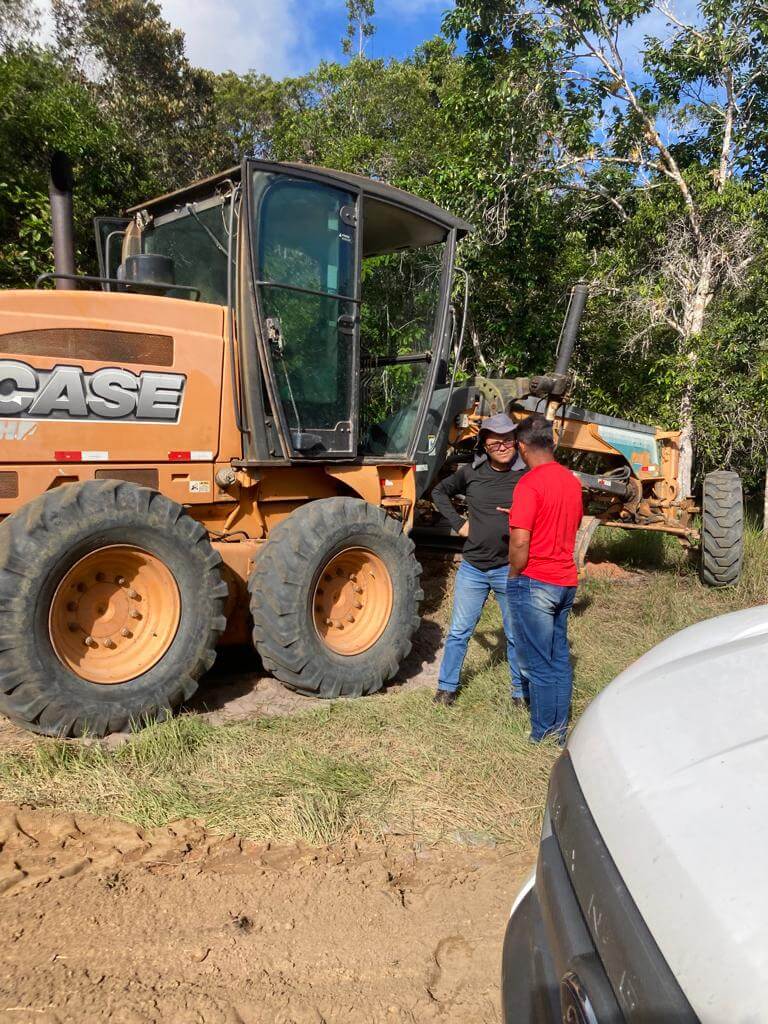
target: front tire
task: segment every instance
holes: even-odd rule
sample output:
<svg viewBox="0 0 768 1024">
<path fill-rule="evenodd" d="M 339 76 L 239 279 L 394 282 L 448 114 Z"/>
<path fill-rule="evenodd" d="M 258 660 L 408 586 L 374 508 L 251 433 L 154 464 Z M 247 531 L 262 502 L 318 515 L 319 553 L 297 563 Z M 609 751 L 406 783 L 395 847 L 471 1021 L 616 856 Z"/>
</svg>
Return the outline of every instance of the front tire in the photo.
<svg viewBox="0 0 768 1024">
<path fill-rule="evenodd" d="M 165 718 L 196 690 L 198 677 L 214 663 L 216 641 L 227 623 L 222 613 L 227 588 L 219 573 L 220 556 L 214 551 L 202 526 L 185 514 L 180 505 L 151 490 L 125 482 L 110 481 L 65 485 L 35 499 L 0 525 L 0 711 L 16 722 L 44 735 L 96 736 Z"/>
<path fill-rule="evenodd" d="M 736 584 L 742 569 L 744 520 L 742 484 L 738 473 L 727 471 L 716 471 L 706 475 L 703 482 L 700 573 L 702 581 L 709 586 L 721 587 Z"/>
<path fill-rule="evenodd" d="M 411 637 L 419 625 L 418 605 L 423 595 L 419 585 L 420 567 L 415 558 L 413 542 L 404 534 L 401 523 L 388 516 L 382 509 L 356 498 L 338 497 L 313 501 L 297 509 L 271 532 L 249 581 L 254 644 L 267 670 L 289 687 L 301 693 L 326 698 L 362 696 L 379 690 L 383 683 L 394 676 L 411 647 Z"/>
</svg>

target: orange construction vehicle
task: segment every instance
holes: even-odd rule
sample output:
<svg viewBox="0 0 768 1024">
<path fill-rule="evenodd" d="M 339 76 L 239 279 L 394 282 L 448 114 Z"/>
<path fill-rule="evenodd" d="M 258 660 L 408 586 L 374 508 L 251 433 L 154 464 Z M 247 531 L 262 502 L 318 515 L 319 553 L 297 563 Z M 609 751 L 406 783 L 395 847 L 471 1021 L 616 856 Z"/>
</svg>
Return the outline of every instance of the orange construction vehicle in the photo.
<svg viewBox="0 0 768 1024">
<path fill-rule="evenodd" d="M 519 385 L 507 396 L 504 382 L 480 380 L 456 387 L 465 313 L 451 306 L 456 246 L 470 225 L 431 204 L 381 182 L 311 166 L 252 161 L 129 210 L 123 218 L 96 218 L 99 276 L 76 274 L 73 252 L 71 168 L 58 154 L 50 175 L 55 267 L 34 289 L 0 292 L 0 712 L 43 735 L 98 735 L 166 717 L 195 691 L 219 644 L 253 641 L 266 669 L 297 691 L 328 698 L 372 693 L 396 673 L 419 623 L 420 571 L 410 534 L 419 500 L 451 458 L 466 458 L 477 417 L 510 399 L 521 414 Z M 636 467 L 642 486 L 630 485 L 616 437 L 604 441 L 613 460 L 609 483 L 595 483 L 613 516 L 642 523 L 644 515 L 688 533 L 691 505 L 651 479 L 661 466 Z M 562 373 L 547 391 L 555 410 L 565 394 Z"/>
<path fill-rule="evenodd" d="M 253 640 L 267 670 L 300 692 L 327 697 L 372 693 L 397 671 L 419 623 L 420 570 L 408 532 L 415 511 L 417 455 L 433 392 L 444 379 L 453 326 L 449 297 L 456 245 L 469 226 L 433 205 L 385 184 L 349 174 L 256 160 L 96 224 L 101 274 L 95 279 L 74 272 L 70 168 L 61 156 L 54 159 L 51 187 L 56 272 L 29 290 L 0 292 L 0 516 L 0 711 L 45 735 L 97 735 L 166 716 L 194 692 L 219 643 Z"/>
</svg>

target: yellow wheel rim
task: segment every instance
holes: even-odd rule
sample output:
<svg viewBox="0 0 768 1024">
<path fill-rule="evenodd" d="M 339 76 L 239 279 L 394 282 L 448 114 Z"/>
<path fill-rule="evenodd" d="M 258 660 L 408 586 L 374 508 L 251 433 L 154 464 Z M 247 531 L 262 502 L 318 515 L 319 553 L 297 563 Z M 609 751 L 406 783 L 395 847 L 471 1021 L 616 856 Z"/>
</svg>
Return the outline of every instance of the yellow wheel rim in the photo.
<svg viewBox="0 0 768 1024">
<path fill-rule="evenodd" d="M 313 596 L 313 618 L 318 635 L 331 650 L 340 655 L 351 656 L 363 653 L 377 642 L 385 630 L 391 615 L 393 603 L 393 584 L 389 573 L 381 558 L 365 548 L 350 548 L 334 556 L 324 568 L 316 584 Z"/>
<path fill-rule="evenodd" d="M 54 651 L 61 662 L 78 676 L 93 683 L 106 684 L 124 683 L 141 675 L 157 663 L 169 649 L 178 629 L 181 611 L 179 588 L 172 574 L 160 559 L 146 551 L 129 545 L 113 545 L 102 548 L 83 557 L 67 573 L 58 585 L 52 601 L 49 616 L 49 634 Z"/>
</svg>

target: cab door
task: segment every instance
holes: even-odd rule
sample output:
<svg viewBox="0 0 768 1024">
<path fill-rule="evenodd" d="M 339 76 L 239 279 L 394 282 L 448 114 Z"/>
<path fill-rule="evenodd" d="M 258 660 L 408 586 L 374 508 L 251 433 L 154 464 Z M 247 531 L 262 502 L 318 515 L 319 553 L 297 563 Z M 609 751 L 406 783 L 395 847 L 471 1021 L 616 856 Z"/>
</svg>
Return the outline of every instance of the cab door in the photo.
<svg viewBox="0 0 768 1024">
<path fill-rule="evenodd" d="M 282 427 L 293 457 L 318 458 L 353 456 L 357 448 L 359 353 L 358 194 L 315 177 L 273 172 L 256 167 L 251 172 L 249 205 L 254 281 L 267 373 Z"/>
</svg>

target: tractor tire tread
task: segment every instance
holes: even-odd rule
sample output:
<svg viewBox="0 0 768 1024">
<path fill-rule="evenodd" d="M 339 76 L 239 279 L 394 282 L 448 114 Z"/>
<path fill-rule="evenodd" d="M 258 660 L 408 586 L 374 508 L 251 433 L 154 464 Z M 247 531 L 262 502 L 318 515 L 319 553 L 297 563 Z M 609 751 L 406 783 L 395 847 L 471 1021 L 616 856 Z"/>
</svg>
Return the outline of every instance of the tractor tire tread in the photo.
<svg viewBox="0 0 768 1024">
<path fill-rule="evenodd" d="M 706 475 L 703 485 L 701 539 L 700 576 L 705 584 L 714 587 L 723 587 L 735 584 L 740 576 L 743 560 L 743 545 L 744 519 L 742 483 L 737 473 L 719 470 Z"/>
<path fill-rule="evenodd" d="M 287 686 L 301 693 L 331 699 L 339 696 L 356 697 L 376 692 L 392 677 L 411 648 L 411 638 L 419 624 L 418 605 L 423 595 L 419 583 L 421 569 L 414 556 L 414 545 L 399 523 L 378 507 L 356 498 L 338 497 L 312 501 L 298 508 L 272 531 L 248 582 L 253 623 L 253 641 L 265 668 Z M 379 543 L 390 560 L 396 595 L 392 618 L 381 638 L 368 651 L 344 659 L 329 650 L 316 634 L 309 610 L 309 593 L 323 565 L 334 551 L 342 550 L 345 537 L 367 537 L 372 547 Z"/>
<path fill-rule="evenodd" d="M 84 735 L 97 736 L 124 729 L 135 723 L 162 720 L 197 689 L 197 680 L 214 663 L 216 643 L 227 622 L 223 614 L 228 589 L 218 569 L 222 557 L 212 548 L 204 528 L 185 514 L 183 508 L 158 492 L 123 481 L 107 480 L 65 485 L 38 496 L 0 524 L 0 607 L 4 611 L 0 639 L 0 712 L 34 732 L 62 737 Z M 107 687 L 81 680 L 55 661 L 55 672 L 40 654 L 38 636 L 31 636 L 35 597 L 48 578 L 40 579 L 40 565 L 54 566 L 76 544 L 88 544 L 88 537 L 108 529 L 119 534 L 109 542 L 118 544 L 120 528 L 153 532 L 171 542 L 195 570 L 199 617 L 205 626 L 182 642 L 189 652 L 183 659 L 184 670 L 152 682 L 145 693 L 136 694 L 133 688 Z"/>
</svg>

